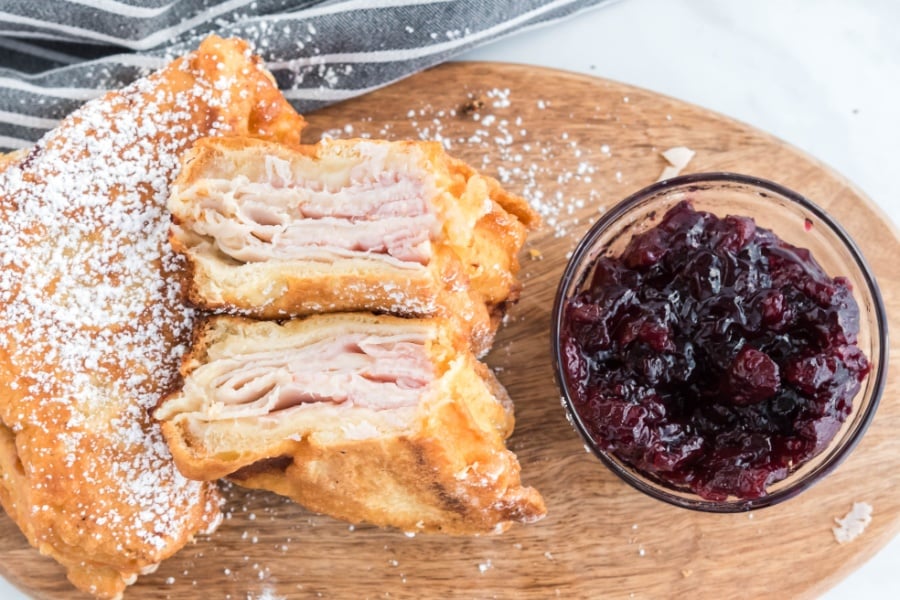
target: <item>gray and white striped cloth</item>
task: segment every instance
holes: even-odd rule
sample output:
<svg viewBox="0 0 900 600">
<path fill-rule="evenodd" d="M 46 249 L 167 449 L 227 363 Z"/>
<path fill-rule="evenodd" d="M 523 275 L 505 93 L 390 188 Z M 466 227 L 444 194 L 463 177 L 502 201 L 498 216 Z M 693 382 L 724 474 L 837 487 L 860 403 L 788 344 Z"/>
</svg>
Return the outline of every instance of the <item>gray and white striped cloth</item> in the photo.
<svg viewBox="0 0 900 600">
<path fill-rule="evenodd" d="M 550 23 L 611 0 L 0 0 L 0 148 L 27 147 L 81 103 L 110 89 L 121 87 L 194 47 L 208 33 L 246 38 L 264 59 L 289 100 L 301 113 L 376 89 L 482 43 L 516 32 Z"/>
</svg>

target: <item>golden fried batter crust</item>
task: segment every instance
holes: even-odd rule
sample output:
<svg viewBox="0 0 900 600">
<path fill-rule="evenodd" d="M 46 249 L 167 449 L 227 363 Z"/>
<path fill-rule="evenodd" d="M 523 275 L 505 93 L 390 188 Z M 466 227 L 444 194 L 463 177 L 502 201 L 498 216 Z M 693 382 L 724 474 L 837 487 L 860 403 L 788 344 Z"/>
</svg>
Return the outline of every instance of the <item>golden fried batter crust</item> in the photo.
<svg viewBox="0 0 900 600">
<path fill-rule="evenodd" d="M 182 152 L 199 137 L 213 135 L 255 135 L 295 145 L 304 122 L 284 100 L 271 77 L 242 41 L 210 37 L 194 52 L 122 90 L 109 93 L 74 112 L 27 153 L 11 161 L 0 177 L 0 237 L 3 241 L 0 277 L 0 502 L 33 545 L 65 566 L 73 585 L 100 598 L 118 598 L 128 584 L 182 547 L 192 536 L 215 525 L 220 517 L 215 486 L 187 480 L 176 470 L 157 424 L 148 412 L 171 385 L 193 321 L 190 313 L 184 309 L 177 277 L 180 267 L 166 240 L 169 223 L 164 204 Z"/>
<path fill-rule="evenodd" d="M 180 390 L 167 397 L 154 414 L 163 421 L 163 431 L 180 469 L 193 478 L 210 479 L 226 476 L 244 486 L 270 490 L 289 497 L 315 511 L 350 521 L 396 527 L 408 532 L 439 532 L 451 534 L 499 533 L 514 523 L 541 519 L 547 510 L 538 491 L 521 485 L 519 462 L 504 444 L 514 425 L 511 403 L 491 372 L 469 350 L 466 339 L 445 319 L 405 319 L 361 313 L 340 313 L 279 322 L 260 322 L 238 317 L 213 317 L 198 330 L 195 342 L 181 369 L 185 382 L 203 365 L 221 360 L 255 364 L 260 351 L 300 348 L 317 340 L 336 340 L 345 334 L 396 335 L 411 332 L 427 332 L 426 349 L 436 377 L 409 412 L 367 411 L 359 406 L 307 404 L 270 414 L 220 418 L 216 399 Z"/>
<path fill-rule="evenodd" d="M 367 310 L 410 316 L 439 316 L 456 319 L 461 327 L 471 332 L 474 347 L 479 354 L 489 349 L 506 304 L 516 299 L 519 291 L 517 254 L 524 243 L 527 229 L 536 225 L 539 219 L 526 201 L 503 190 L 497 181 L 481 175 L 463 163 L 447 156 L 439 142 L 355 140 L 327 140 L 315 145 L 290 148 L 253 139 L 221 138 L 200 140 L 184 159 L 184 166 L 169 201 L 174 224 L 170 241 L 177 252 L 183 253 L 191 267 L 185 282 L 191 301 L 204 309 L 223 310 L 264 318 L 280 318 L 324 312 Z M 367 256 L 337 258 L 331 261 L 280 258 L 257 262 L 239 262 L 221 252 L 210 237 L 195 233 L 199 208 L 219 191 L 218 182 L 246 178 L 253 182 L 271 183 L 268 161 L 278 159 L 318 183 L 340 180 L 355 161 L 375 154 L 373 177 L 410 176 L 424 183 L 426 199 L 437 214 L 439 230 L 431 241 L 432 258 L 423 269 L 400 268 Z"/>
</svg>

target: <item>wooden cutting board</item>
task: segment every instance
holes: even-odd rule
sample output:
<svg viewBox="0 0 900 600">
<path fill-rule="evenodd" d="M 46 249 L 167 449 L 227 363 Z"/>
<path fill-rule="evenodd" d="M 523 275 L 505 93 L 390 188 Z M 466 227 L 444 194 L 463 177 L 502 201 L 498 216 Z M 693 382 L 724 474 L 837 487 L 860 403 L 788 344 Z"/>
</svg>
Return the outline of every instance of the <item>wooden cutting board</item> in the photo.
<svg viewBox="0 0 900 600">
<path fill-rule="evenodd" d="M 464 538 L 417 536 L 347 524 L 314 514 L 271 494 L 230 489 L 226 520 L 218 532 L 191 545 L 127 591 L 126 598 L 549 598 L 699 598 L 812 597 L 829 588 L 879 550 L 900 528 L 900 418 L 900 381 L 893 367 L 877 416 L 861 444 L 836 472 L 800 497 L 752 514 L 711 515 L 675 508 L 647 498 L 620 481 L 587 452 L 565 418 L 552 373 L 549 344 L 549 316 L 557 282 L 574 243 L 603 210 L 657 178 L 665 164 L 658 152 L 683 144 L 698 153 L 685 172 L 731 170 L 773 179 L 811 198 L 839 220 L 859 244 L 878 277 L 894 332 L 900 319 L 900 243 L 886 217 L 851 184 L 819 162 L 771 136 L 698 107 L 610 81 L 526 66 L 458 63 L 441 66 L 367 96 L 309 115 L 308 143 L 322 136 L 443 139 L 453 154 L 502 179 L 512 191 L 525 194 L 544 214 L 546 226 L 532 235 L 522 257 L 525 289 L 488 359 L 516 402 L 517 428 L 509 443 L 522 462 L 523 480 L 543 492 L 550 513 L 542 523 L 516 527 L 500 537 Z M 31 548 L 6 516 L 0 517 L 0 573 L 37 598 L 76 598 L 58 565 Z M 845 515 L 855 500 L 874 506 L 873 522 L 856 541 L 838 546 L 831 532 L 834 518 Z M 896 360 L 898 344 L 893 342 L 889 354 Z"/>
</svg>

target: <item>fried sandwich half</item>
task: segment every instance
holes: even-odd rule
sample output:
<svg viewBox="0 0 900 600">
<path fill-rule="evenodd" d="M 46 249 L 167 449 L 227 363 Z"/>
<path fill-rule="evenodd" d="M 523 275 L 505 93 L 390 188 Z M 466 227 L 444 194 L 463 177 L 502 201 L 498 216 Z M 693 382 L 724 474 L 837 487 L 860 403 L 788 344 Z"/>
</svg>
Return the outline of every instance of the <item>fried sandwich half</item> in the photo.
<svg viewBox="0 0 900 600">
<path fill-rule="evenodd" d="M 201 135 L 259 135 L 286 143 L 298 143 L 303 121 L 283 98 L 272 78 L 244 42 L 210 37 L 196 50 L 149 77 L 91 101 L 65 119 L 30 150 L 12 157 L 0 175 L 0 424 L 0 503 L 33 546 L 63 564 L 73 585 L 100 598 L 118 598 L 128 584 L 220 521 L 219 498 L 213 485 L 186 479 L 175 467 L 158 425 L 148 413 L 173 383 L 192 330 L 192 313 L 183 307 L 177 275 L 181 268 L 167 241 L 169 222 L 164 205 L 182 153 Z"/>
<path fill-rule="evenodd" d="M 536 490 L 521 485 L 519 462 L 504 444 L 514 425 L 512 406 L 502 386 L 469 349 L 467 342 L 443 319 L 407 319 L 363 313 L 338 313 L 277 322 L 262 322 L 231 316 L 212 317 L 197 331 L 193 348 L 182 367 L 183 387 L 165 399 L 155 412 L 180 470 L 189 477 L 205 480 L 228 477 L 244 486 L 267 489 L 289 497 L 315 511 L 349 521 L 396 527 L 405 531 L 462 534 L 501 532 L 514 522 L 531 522 L 545 515 L 544 501 Z"/>
<path fill-rule="evenodd" d="M 517 258 L 527 231 L 539 218 L 524 200 L 505 192 L 496 181 L 447 156 L 438 142 L 354 140 L 325 140 L 315 145 L 293 148 L 253 139 L 202 139 L 184 159 L 184 165 L 168 203 L 173 219 L 171 245 L 186 257 L 193 270 L 188 285 L 192 301 L 203 308 L 225 310 L 263 318 L 279 318 L 316 313 L 364 310 L 411 316 L 438 316 L 457 319 L 459 326 L 472 332 L 473 346 L 480 353 L 490 345 L 506 303 L 518 297 Z"/>
</svg>

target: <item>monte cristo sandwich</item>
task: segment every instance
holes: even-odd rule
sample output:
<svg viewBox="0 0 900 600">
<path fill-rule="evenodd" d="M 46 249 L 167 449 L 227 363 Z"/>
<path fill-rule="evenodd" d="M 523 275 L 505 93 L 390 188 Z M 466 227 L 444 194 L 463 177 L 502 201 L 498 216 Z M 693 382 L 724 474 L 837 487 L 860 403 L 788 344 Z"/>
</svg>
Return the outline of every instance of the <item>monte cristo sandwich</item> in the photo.
<svg viewBox="0 0 900 600">
<path fill-rule="evenodd" d="M 200 532 L 212 529 L 219 521 L 219 500 L 213 484 L 187 480 L 174 465 L 158 425 L 148 412 L 172 385 L 192 328 L 192 313 L 183 308 L 178 276 L 180 264 L 167 243 L 169 220 L 164 206 L 182 154 L 198 137 L 214 135 L 258 136 L 296 145 L 303 124 L 244 42 L 210 37 L 196 51 L 124 89 L 107 93 L 68 116 L 30 151 L 12 158 L 0 175 L 0 483 L 0 502 L 31 544 L 63 564 L 73 585 L 99 598 L 115 598 L 142 573 L 149 572 Z"/>
<path fill-rule="evenodd" d="M 476 353 L 487 350 L 508 302 L 517 299 L 517 254 L 524 242 L 526 230 L 539 220 L 525 200 L 505 192 L 498 183 L 445 154 L 437 142 L 354 140 L 324 140 L 317 144 L 293 148 L 253 139 L 201 139 L 184 159 L 184 165 L 168 204 L 173 215 L 172 246 L 186 257 L 191 268 L 190 297 L 197 306 L 265 318 L 277 318 L 323 312 L 363 310 L 413 316 L 450 317 L 471 334 Z"/>
<path fill-rule="evenodd" d="M 198 327 L 192 349 L 182 365 L 183 387 L 166 398 L 155 411 L 179 468 L 189 477 L 210 480 L 226 476 L 243 486 L 267 489 L 292 498 L 312 510 L 346 520 L 400 528 L 409 532 L 484 533 L 504 531 L 512 522 L 530 522 L 545 516 L 545 504 L 536 490 L 521 486 L 518 461 L 503 443 L 513 429 L 512 405 L 505 391 L 486 366 L 476 360 L 465 338 L 445 319 L 407 319 L 359 312 L 318 315 L 283 321 L 255 321 L 241 317 L 214 316 Z"/>
</svg>

